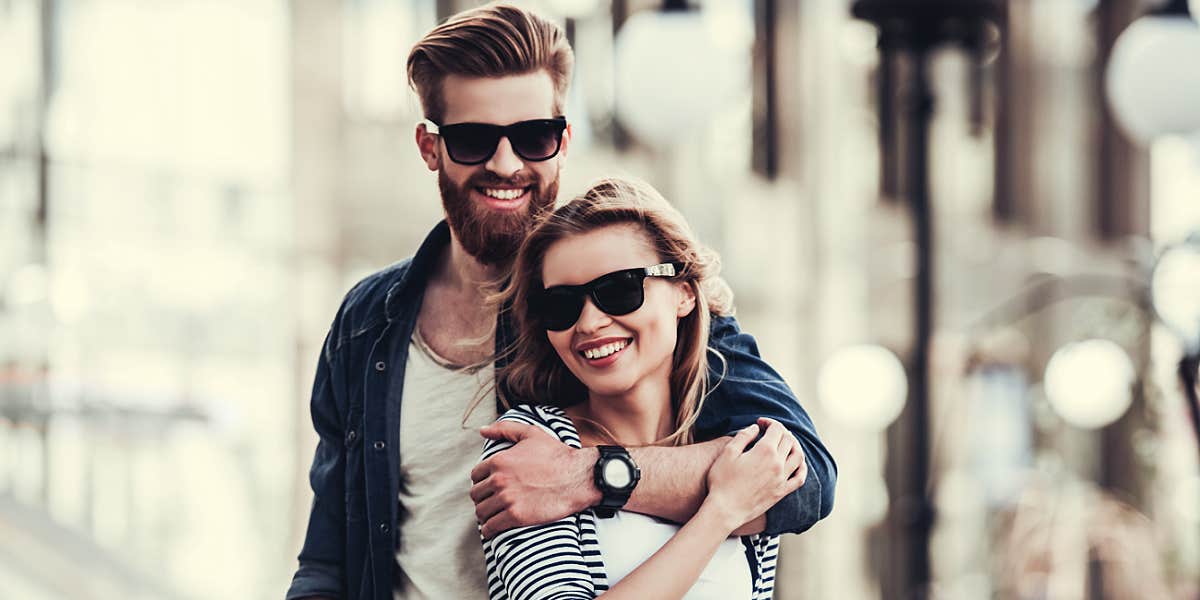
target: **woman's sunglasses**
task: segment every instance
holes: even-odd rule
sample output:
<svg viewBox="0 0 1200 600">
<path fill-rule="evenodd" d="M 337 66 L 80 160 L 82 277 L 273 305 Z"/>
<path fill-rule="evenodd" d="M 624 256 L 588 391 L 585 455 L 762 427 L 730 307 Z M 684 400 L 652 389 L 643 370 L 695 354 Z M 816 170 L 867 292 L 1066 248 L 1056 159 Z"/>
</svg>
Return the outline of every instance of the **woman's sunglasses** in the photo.
<svg viewBox="0 0 1200 600">
<path fill-rule="evenodd" d="M 663 263 L 648 267 L 628 269 L 608 273 L 582 285 L 553 286 L 534 293 L 530 299 L 530 309 L 546 329 L 553 331 L 563 331 L 575 324 L 581 314 L 586 298 L 590 297 L 597 308 L 610 315 L 617 316 L 632 313 L 641 307 L 644 301 L 644 278 L 649 277 L 674 277 L 682 266 L 678 263 Z"/>
<path fill-rule="evenodd" d="M 538 162 L 547 160 L 555 156 L 560 150 L 563 134 L 568 122 L 563 115 L 553 118 L 521 121 L 505 126 L 483 123 L 459 123 L 447 125 L 439 125 L 427 119 L 422 121 L 428 132 L 440 136 L 445 143 L 449 156 L 454 162 L 465 165 L 475 165 L 484 163 L 494 155 L 501 137 L 507 137 L 514 152 L 524 160 Z"/>
</svg>

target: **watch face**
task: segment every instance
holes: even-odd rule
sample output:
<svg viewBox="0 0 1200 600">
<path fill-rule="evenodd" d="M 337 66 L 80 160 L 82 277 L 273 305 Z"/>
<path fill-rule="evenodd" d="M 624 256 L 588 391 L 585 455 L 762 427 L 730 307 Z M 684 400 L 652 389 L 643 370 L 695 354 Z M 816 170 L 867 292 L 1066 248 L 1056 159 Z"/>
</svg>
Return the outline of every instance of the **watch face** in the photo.
<svg viewBox="0 0 1200 600">
<path fill-rule="evenodd" d="M 630 467 L 625 461 L 619 460 L 608 460 L 603 467 L 603 473 L 604 481 L 610 486 L 617 489 L 628 487 L 632 482 L 632 475 Z"/>
</svg>

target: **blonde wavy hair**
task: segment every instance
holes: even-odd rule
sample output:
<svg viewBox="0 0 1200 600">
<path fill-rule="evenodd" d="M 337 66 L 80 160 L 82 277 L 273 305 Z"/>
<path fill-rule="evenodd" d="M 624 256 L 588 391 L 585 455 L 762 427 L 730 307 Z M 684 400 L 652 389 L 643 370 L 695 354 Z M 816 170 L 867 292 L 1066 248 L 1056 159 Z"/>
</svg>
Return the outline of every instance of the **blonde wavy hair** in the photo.
<svg viewBox="0 0 1200 600">
<path fill-rule="evenodd" d="M 530 296 L 543 288 L 542 276 L 543 260 L 548 249 L 559 240 L 613 225 L 632 224 L 645 235 L 661 262 L 672 262 L 684 265 L 673 280 L 687 283 L 696 295 L 696 307 L 680 320 L 670 376 L 670 390 L 676 430 L 656 445 L 684 445 L 693 442 L 693 428 L 709 389 L 707 352 L 712 351 L 724 365 L 724 358 L 708 345 L 711 315 L 732 315 L 732 290 L 720 276 L 720 256 L 699 242 L 681 214 L 650 185 L 634 179 L 610 178 L 593 183 L 583 194 L 540 219 L 520 247 L 509 282 L 492 300 L 503 306 L 510 306 L 517 339 L 506 352 L 511 361 L 497 373 L 499 387 L 522 401 L 565 407 L 587 399 L 587 389 L 565 366 L 549 342 L 545 328 L 531 311 Z M 501 397 L 504 406 L 511 407 L 510 398 Z"/>
</svg>

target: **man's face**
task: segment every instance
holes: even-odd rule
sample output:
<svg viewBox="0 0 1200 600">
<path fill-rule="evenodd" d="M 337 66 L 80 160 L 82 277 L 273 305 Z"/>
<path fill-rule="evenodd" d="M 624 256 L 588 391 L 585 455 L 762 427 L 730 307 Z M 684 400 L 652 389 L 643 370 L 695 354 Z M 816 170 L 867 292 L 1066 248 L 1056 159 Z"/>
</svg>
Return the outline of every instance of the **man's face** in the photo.
<svg viewBox="0 0 1200 600">
<path fill-rule="evenodd" d="M 527 161 L 514 152 L 508 137 L 501 138 L 492 157 L 479 165 L 462 165 L 451 159 L 441 138 L 426 132 L 424 126 L 417 126 L 417 142 L 428 167 L 437 171 L 440 191 L 448 222 L 454 234 L 467 253 L 486 265 L 503 265 L 510 262 L 537 214 L 552 208 L 557 194 L 561 162 L 569 145 L 570 130 L 565 131 L 558 155 L 544 161 Z M 523 120 L 553 118 L 554 86 L 548 72 L 540 71 L 534 73 L 496 78 L 468 78 L 450 75 L 443 82 L 445 110 L 442 126 L 460 123 L 480 123 L 507 125 Z"/>
</svg>

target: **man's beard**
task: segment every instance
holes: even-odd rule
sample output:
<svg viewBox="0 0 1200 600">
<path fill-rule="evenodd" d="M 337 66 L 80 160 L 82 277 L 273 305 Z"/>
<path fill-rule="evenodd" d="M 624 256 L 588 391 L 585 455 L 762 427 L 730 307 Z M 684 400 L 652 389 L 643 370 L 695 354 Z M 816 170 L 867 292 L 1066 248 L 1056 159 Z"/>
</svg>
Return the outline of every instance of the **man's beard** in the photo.
<svg viewBox="0 0 1200 600">
<path fill-rule="evenodd" d="M 439 170 L 438 183 L 448 224 L 467 253 L 486 266 L 504 266 L 510 264 L 536 218 L 553 207 L 558 189 L 558 175 L 543 189 L 540 179 L 535 176 L 520 178 L 505 179 L 485 171 L 470 177 L 462 187 L 458 186 L 447 177 L 444 170 Z M 523 209 L 512 211 L 495 210 L 470 198 L 470 191 L 480 187 L 529 188 L 530 198 Z"/>
</svg>

